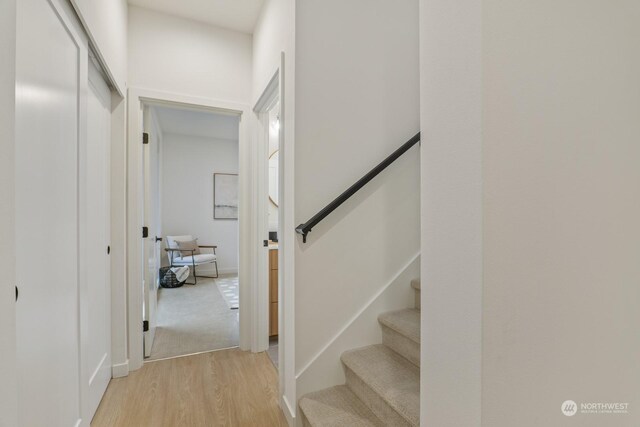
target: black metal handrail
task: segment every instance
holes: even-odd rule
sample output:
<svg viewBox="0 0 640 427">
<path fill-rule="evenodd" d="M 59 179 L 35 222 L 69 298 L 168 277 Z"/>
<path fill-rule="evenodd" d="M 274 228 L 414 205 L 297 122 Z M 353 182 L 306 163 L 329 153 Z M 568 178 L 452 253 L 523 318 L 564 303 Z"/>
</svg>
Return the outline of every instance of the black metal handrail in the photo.
<svg viewBox="0 0 640 427">
<path fill-rule="evenodd" d="M 305 244 L 307 235 L 312 229 L 316 225 L 368 183 L 414 145 L 420 141 L 420 132 L 419 132 L 400 147 L 340 195 L 305 223 L 301 224 L 296 228 L 296 233 L 303 235 L 303 241 Z"/>
</svg>

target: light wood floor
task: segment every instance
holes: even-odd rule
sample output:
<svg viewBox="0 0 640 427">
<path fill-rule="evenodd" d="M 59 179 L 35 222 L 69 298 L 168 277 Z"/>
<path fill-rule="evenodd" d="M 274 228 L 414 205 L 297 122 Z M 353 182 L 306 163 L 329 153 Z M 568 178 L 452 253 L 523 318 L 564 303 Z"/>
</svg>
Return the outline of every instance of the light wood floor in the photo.
<svg viewBox="0 0 640 427">
<path fill-rule="evenodd" d="M 244 352 L 237 349 L 231 349 L 147 363 L 139 370 L 124 378 L 112 379 L 92 422 L 91 427 L 141 427 L 268 426 L 287 426 L 286 421 L 278 405 L 278 375 L 267 354 Z"/>
</svg>

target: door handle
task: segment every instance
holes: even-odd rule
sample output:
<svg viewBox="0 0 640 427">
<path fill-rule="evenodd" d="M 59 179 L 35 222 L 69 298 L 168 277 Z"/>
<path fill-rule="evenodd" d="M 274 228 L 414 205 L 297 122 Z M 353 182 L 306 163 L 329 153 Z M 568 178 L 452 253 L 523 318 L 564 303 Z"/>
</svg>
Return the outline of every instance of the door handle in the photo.
<svg viewBox="0 0 640 427">
<path fill-rule="evenodd" d="M 19 295 L 19 291 L 17 286 L 15 286 L 15 299 L 17 302 Z"/>
<path fill-rule="evenodd" d="M 269 240 L 263 240 L 263 245 L 264 247 L 268 247 L 269 242 L 267 241 Z"/>
<path fill-rule="evenodd" d="M 157 237 L 156 235 L 155 240 L 157 242 L 159 242 L 163 240 L 161 237 Z"/>
</svg>

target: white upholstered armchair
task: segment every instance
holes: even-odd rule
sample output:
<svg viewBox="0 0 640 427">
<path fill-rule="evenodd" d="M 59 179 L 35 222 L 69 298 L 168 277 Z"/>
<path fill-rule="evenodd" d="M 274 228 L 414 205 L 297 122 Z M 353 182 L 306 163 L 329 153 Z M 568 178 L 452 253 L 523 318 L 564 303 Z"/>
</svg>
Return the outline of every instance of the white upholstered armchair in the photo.
<svg viewBox="0 0 640 427">
<path fill-rule="evenodd" d="M 217 246 L 213 245 L 198 245 L 196 240 L 190 235 L 185 235 L 181 236 L 166 236 L 166 240 L 167 248 L 165 248 L 169 259 L 170 267 L 188 266 L 192 268 L 194 279 L 194 285 L 197 284 L 197 277 L 208 278 L 217 278 L 219 275 L 218 270 L 216 250 Z M 197 267 L 205 264 L 214 264 L 216 273 L 215 276 L 208 276 L 198 275 L 196 271 Z M 200 248 L 205 249 L 211 249 L 213 253 L 201 253 Z"/>
</svg>

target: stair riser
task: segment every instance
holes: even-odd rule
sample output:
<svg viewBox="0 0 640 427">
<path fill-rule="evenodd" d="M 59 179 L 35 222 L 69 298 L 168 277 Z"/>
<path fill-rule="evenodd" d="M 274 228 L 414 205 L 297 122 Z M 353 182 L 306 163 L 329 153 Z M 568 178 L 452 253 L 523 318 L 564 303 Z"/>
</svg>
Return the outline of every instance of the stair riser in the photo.
<svg viewBox="0 0 640 427">
<path fill-rule="evenodd" d="M 397 427 L 412 426 L 407 421 L 390 406 L 373 390 L 358 377 L 352 370 L 345 366 L 346 384 L 353 392 L 385 425 Z"/>
<path fill-rule="evenodd" d="M 300 414 L 301 419 L 303 427 L 313 427 L 311 423 L 310 423 L 305 415 L 303 410 L 300 408 L 299 414 Z"/>
<path fill-rule="evenodd" d="M 383 340 L 383 344 L 407 359 L 416 366 L 420 367 L 420 344 L 415 342 L 394 330 L 386 326 L 381 324 Z"/>
<path fill-rule="evenodd" d="M 414 301 L 415 301 L 414 305 L 416 309 L 420 310 L 421 308 L 421 291 L 418 289 L 414 289 Z"/>
</svg>

